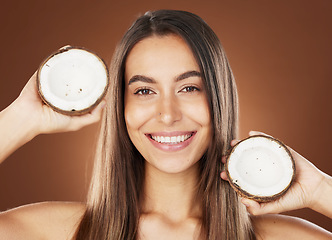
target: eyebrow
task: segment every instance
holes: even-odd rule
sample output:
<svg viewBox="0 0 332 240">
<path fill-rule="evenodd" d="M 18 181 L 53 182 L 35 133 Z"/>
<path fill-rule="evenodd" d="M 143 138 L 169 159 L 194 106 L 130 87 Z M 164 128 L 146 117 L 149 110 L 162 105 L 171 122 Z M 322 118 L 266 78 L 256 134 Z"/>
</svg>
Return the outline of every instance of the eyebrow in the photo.
<svg viewBox="0 0 332 240">
<path fill-rule="evenodd" d="M 140 75 L 136 75 L 134 76 L 129 80 L 128 85 L 130 85 L 136 82 L 154 83 L 156 83 L 156 81 L 152 78 L 146 76 Z"/>
<path fill-rule="evenodd" d="M 130 85 L 136 82 L 154 83 L 156 83 L 156 81 L 152 78 L 146 76 L 140 75 L 135 75 L 129 80 L 128 85 Z M 201 77 L 202 75 L 200 72 L 196 71 L 190 71 L 183 73 L 176 77 L 175 81 L 177 82 L 188 78 L 198 76 L 196 77 Z"/>
<path fill-rule="evenodd" d="M 200 77 L 203 75 L 200 72 L 196 71 L 190 71 L 186 72 L 180 75 L 176 78 L 176 81 L 180 81 L 185 79 L 188 78 L 198 76 L 196 77 Z"/>
</svg>

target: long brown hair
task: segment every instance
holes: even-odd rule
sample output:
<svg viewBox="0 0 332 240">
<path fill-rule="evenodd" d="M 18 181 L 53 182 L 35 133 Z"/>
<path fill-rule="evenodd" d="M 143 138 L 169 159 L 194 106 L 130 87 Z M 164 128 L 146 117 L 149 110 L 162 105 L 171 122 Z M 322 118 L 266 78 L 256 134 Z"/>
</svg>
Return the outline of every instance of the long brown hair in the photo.
<svg viewBox="0 0 332 240">
<path fill-rule="evenodd" d="M 87 202 L 87 208 L 77 231 L 76 240 L 89 239 L 117 239 L 136 239 L 140 215 L 140 196 L 143 188 L 144 168 L 144 159 L 131 142 L 126 129 L 124 115 L 124 75 L 126 58 L 136 43 L 150 36 L 155 35 L 161 36 L 169 34 L 176 34 L 184 39 L 192 50 L 202 73 L 208 99 L 211 114 L 213 134 L 211 143 L 200 161 L 200 179 L 197 194 L 202 200 L 202 224 L 200 238 L 212 240 L 223 239 L 229 240 L 240 239 L 255 239 L 249 216 L 236 195 L 227 182 L 223 181 L 219 176 L 223 166 L 221 158 L 226 153 L 230 146 L 230 141 L 236 137 L 238 120 L 238 104 L 236 87 L 231 69 L 223 49 L 218 38 L 212 30 L 200 17 L 188 12 L 172 10 L 161 10 L 153 12 L 149 12 L 138 18 L 126 33 L 115 51 L 110 70 L 111 80 L 110 90 L 107 96 L 108 104 L 103 116 L 94 169 Z"/>
</svg>

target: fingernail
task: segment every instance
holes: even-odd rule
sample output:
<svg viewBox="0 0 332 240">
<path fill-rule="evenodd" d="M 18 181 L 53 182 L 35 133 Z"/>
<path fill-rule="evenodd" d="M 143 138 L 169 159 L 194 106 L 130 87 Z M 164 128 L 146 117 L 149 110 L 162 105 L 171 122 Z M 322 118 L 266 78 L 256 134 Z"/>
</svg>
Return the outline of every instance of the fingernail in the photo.
<svg viewBox="0 0 332 240">
<path fill-rule="evenodd" d="M 249 135 L 255 135 L 257 131 L 251 130 L 249 131 Z"/>
<path fill-rule="evenodd" d="M 241 201 L 246 207 L 250 207 L 250 204 L 246 201 L 243 199 Z"/>
</svg>

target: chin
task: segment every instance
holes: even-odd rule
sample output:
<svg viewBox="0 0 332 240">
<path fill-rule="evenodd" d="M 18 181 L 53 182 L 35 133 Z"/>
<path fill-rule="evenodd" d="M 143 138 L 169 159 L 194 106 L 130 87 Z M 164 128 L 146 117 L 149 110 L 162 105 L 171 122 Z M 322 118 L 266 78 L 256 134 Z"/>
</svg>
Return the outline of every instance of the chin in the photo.
<svg viewBox="0 0 332 240">
<path fill-rule="evenodd" d="M 150 168 L 154 170 L 156 170 L 163 173 L 172 174 L 177 174 L 189 172 L 194 170 L 198 168 L 198 165 L 199 159 L 194 159 L 186 157 L 187 158 L 180 158 L 178 155 L 177 157 L 171 158 L 160 158 L 156 159 L 146 160 L 146 168 Z"/>
</svg>

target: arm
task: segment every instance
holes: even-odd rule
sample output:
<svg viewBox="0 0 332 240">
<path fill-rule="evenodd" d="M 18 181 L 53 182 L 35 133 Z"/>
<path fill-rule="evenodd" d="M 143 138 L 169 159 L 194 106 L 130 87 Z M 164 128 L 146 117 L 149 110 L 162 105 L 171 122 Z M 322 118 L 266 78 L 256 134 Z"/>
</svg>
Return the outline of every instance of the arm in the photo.
<svg viewBox="0 0 332 240">
<path fill-rule="evenodd" d="M 20 111 L 20 106 L 15 107 L 15 102 L 8 107 L 4 110 L 0 112 L 0 137 L 1 135 L 0 142 L 0 163 L 12 153 L 17 149 L 33 138 L 37 134 L 34 131 L 33 120 L 27 116 L 24 116 L 24 112 Z"/>
<path fill-rule="evenodd" d="M 258 240 L 289 239 L 295 240 L 297 239 L 301 240 L 310 239 L 314 240 L 318 239 L 323 240 L 328 240 L 332 238 L 332 234 L 324 229 L 320 227 L 305 220 L 295 217 L 287 216 L 276 214 L 268 214 L 266 215 L 254 216 L 252 217 L 254 228 L 255 233 Z"/>
<path fill-rule="evenodd" d="M 332 191 L 332 177 L 327 175 L 328 174 L 324 174 L 324 180 L 321 184 L 320 191 L 321 192 L 315 195 L 319 196 L 313 201 L 310 208 L 318 212 L 327 216 L 332 219 L 332 209 L 331 205 Z"/>
<path fill-rule="evenodd" d="M 0 239 L 19 239 L 30 240 L 46 239 L 50 240 L 67 239 L 73 239 L 77 227 L 85 211 L 85 204 L 66 202 L 42 202 L 44 203 L 31 204 L 9 210 L 0 214 Z"/>
<path fill-rule="evenodd" d="M 104 104 L 104 101 L 95 108 L 92 112 L 82 116 L 71 117 L 56 113 L 42 102 L 38 94 L 36 84 L 36 75 L 34 74 L 28 82 L 17 99 L 9 106 L 0 113 L 0 163 L 13 152 L 39 134 L 72 131 L 77 130 L 89 124 L 97 122 L 100 118 Z M 80 220 L 85 210 L 85 206 L 81 204 L 71 203 L 44 203 L 42 204 L 35 204 L 21 207 L 0 213 L 0 239 L 71 239 Z"/>
<path fill-rule="evenodd" d="M 36 83 L 36 72 L 30 79 L 17 99 L 12 104 L 2 111 L 0 113 L 0 163 L 17 149 L 32 139 L 39 134 L 72 131 L 77 130 L 85 126 L 99 121 L 104 103 L 104 101 L 91 112 L 85 115 L 72 117 L 63 115 L 55 112 L 43 103 L 38 94 Z"/>
</svg>

